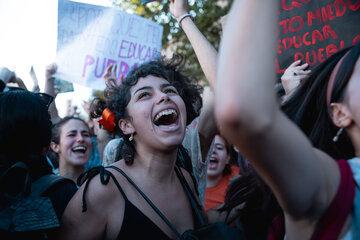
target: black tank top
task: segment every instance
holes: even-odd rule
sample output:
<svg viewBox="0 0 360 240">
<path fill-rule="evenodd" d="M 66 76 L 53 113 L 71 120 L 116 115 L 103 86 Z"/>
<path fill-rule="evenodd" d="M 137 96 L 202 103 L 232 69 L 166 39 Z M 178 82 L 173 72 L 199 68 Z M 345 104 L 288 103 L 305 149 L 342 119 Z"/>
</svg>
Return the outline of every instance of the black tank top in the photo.
<svg viewBox="0 0 360 240">
<path fill-rule="evenodd" d="M 83 194 L 83 212 L 87 210 L 87 207 L 85 195 L 87 190 L 87 186 L 92 178 L 98 174 L 100 174 L 100 178 L 101 182 L 105 185 L 112 179 L 122 195 L 125 201 L 125 205 L 123 221 L 122 226 L 118 235 L 116 239 L 124 239 L 128 240 L 132 239 L 136 240 L 141 239 L 148 239 L 167 240 L 172 238 L 167 235 L 150 219 L 144 214 L 133 204 L 129 201 L 120 185 L 113 174 L 106 168 L 111 168 L 122 174 L 139 192 L 143 194 L 139 188 L 133 182 L 122 170 L 114 166 L 109 166 L 105 168 L 103 166 L 99 166 L 91 169 L 81 175 L 78 180 L 78 184 L 81 185 L 85 182 L 85 186 Z M 201 222 L 195 211 L 192 205 L 192 213 L 194 220 L 194 227 L 195 229 L 201 226 Z M 175 170 L 179 179 L 183 186 L 186 185 L 186 189 L 190 189 L 185 179 L 181 173 L 181 178 L 180 178 L 178 169 Z M 196 203 L 198 210 L 203 207 L 197 203 Z M 152 206 L 153 209 L 157 207 L 156 206 Z M 176 231 L 175 228 L 171 230 Z"/>
<path fill-rule="evenodd" d="M 117 182 L 116 184 L 125 201 L 125 208 L 124 212 L 123 223 L 117 239 L 135 239 L 133 240 L 142 239 L 148 239 L 167 240 L 172 238 L 167 235 L 150 219 L 144 214 L 133 204 L 129 201 L 121 187 Z M 122 174 L 126 178 L 137 188 L 137 187 L 127 175 L 120 169 L 111 165 L 109 168 L 113 168 Z M 200 221 L 197 218 L 193 208 L 192 209 L 193 216 L 195 228 L 201 225 Z M 177 175 L 180 181 L 181 180 L 179 175 L 177 171 Z M 118 181 L 115 178 L 114 181 Z"/>
<path fill-rule="evenodd" d="M 130 202 L 126 196 L 120 187 L 120 191 L 125 201 L 125 207 L 122 227 L 118 235 L 117 239 L 124 239 L 128 240 L 132 239 L 136 240 L 141 239 L 147 239 L 168 240 L 170 239 L 155 223 L 144 214 L 134 205 Z"/>
</svg>

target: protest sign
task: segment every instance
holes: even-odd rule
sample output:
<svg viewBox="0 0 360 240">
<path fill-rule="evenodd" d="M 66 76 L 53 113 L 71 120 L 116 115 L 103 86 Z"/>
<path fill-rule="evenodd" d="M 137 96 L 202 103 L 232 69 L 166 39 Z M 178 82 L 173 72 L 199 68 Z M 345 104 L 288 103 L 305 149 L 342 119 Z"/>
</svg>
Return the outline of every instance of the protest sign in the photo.
<svg viewBox="0 0 360 240">
<path fill-rule="evenodd" d="M 323 62 L 333 54 L 342 49 L 354 45 L 360 41 L 360 0 L 325 0 L 321 1 L 311 0 L 280 0 L 281 7 L 279 14 L 279 37 L 277 49 L 276 69 L 279 77 L 291 63 L 297 60 L 302 60 L 303 63 L 309 63 L 310 69 Z"/>
<path fill-rule="evenodd" d="M 105 86 L 102 76 L 105 72 L 106 68 L 111 64 L 117 64 L 117 75 L 119 80 L 121 75 L 125 75 L 134 67 L 144 62 L 154 60 L 160 55 L 163 30 L 162 26 L 142 17 L 124 12 L 116 9 L 64 0 L 59 0 L 58 11 L 58 23 L 57 54 L 56 58 L 57 68 L 56 78 L 79 84 L 97 90 L 104 90 Z"/>
</svg>

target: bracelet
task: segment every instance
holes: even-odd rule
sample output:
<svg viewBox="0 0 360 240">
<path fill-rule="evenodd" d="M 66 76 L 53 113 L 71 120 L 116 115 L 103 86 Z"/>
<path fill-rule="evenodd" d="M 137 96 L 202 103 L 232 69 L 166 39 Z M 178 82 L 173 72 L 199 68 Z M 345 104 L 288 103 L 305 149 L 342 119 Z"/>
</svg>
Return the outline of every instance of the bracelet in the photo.
<svg viewBox="0 0 360 240">
<path fill-rule="evenodd" d="M 194 17 L 189 13 L 183 15 L 179 18 L 178 23 L 181 28 L 181 24 L 182 20 L 186 18 L 186 17 L 190 17 L 194 22 Z"/>
</svg>

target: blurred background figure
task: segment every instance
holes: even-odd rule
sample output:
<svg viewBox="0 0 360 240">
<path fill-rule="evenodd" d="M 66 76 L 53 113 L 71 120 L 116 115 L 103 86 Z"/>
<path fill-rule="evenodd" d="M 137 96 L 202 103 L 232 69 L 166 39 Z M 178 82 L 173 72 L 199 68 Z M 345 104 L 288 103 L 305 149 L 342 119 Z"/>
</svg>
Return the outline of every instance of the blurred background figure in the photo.
<svg viewBox="0 0 360 240">
<path fill-rule="evenodd" d="M 213 146 L 212 148 L 209 163 L 207 169 L 207 180 L 205 198 L 205 210 L 207 210 L 217 206 L 223 203 L 225 199 L 225 194 L 231 179 L 239 174 L 239 169 L 237 166 L 230 164 L 231 153 L 231 145 L 223 138 L 219 135 L 215 135 Z"/>
</svg>

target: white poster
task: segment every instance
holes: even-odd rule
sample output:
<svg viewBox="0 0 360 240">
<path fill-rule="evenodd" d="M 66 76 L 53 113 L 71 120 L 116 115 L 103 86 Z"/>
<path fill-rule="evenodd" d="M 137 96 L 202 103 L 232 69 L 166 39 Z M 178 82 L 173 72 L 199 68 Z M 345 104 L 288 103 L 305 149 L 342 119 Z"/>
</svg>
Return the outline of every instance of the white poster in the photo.
<svg viewBox="0 0 360 240">
<path fill-rule="evenodd" d="M 124 12 L 117 9 L 87 4 L 64 0 L 59 0 L 58 11 L 58 29 L 56 62 L 58 67 L 55 77 L 78 84 L 97 90 L 104 90 L 105 86 L 102 76 L 105 72 L 107 66 L 111 64 L 117 64 L 117 76 L 119 81 L 120 75 L 126 75 L 132 68 L 142 63 L 157 59 L 161 51 L 161 42 L 163 31 L 163 26 L 142 17 Z"/>
</svg>

